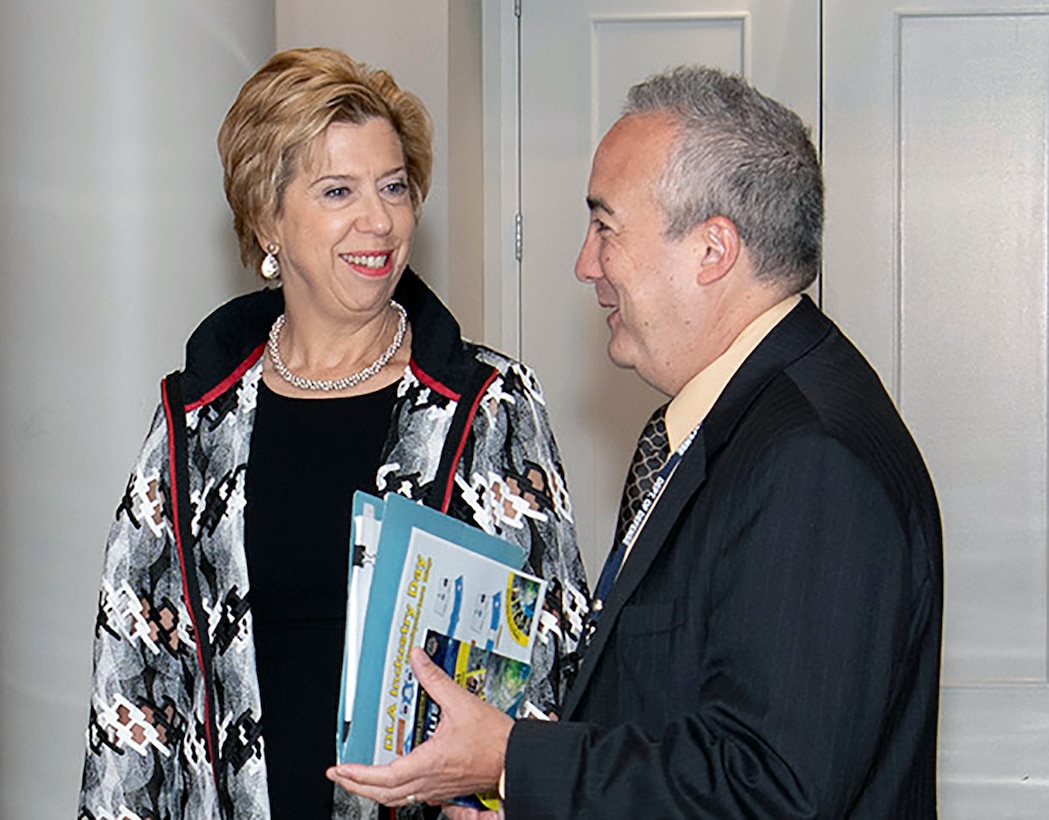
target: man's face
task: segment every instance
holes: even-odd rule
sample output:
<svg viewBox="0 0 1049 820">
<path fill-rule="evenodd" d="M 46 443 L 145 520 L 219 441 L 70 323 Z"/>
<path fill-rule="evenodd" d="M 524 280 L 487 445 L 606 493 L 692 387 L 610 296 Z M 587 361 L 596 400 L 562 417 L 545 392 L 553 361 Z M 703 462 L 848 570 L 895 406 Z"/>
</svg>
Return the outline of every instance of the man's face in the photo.
<svg viewBox="0 0 1049 820">
<path fill-rule="evenodd" d="M 591 215 L 589 227 L 574 270 L 581 282 L 594 284 L 599 305 L 610 309 L 607 319 L 611 334 L 608 346 L 609 356 L 616 365 L 633 368 L 644 381 L 670 396 L 681 386 L 673 370 L 681 367 L 680 354 L 683 350 L 683 337 L 696 330 L 687 299 L 699 265 L 695 247 L 688 239 L 672 242 L 664 239 L 664 215 L 656 199 L 656 186 L 665 165 L 675 134 L 673 122 L 666 114 L 647 114 L 622 117 L 608 132 L 595 153 L 587 197 Z"/>
</svg>

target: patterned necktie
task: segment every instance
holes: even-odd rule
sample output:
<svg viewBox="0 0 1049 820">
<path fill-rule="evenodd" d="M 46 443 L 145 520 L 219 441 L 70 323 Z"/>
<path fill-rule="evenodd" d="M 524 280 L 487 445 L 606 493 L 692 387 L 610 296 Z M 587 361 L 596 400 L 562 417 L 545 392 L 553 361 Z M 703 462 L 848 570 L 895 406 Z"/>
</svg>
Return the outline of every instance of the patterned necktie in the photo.
<svg viewBox="0 0 1049 820">
<path fill-rule="evenodd" d="M 669 447 L 664 418 L 666 404 L 654 411 L 642 431 L 626 477 L 617 524 L 614 543 L 603 568 L 594 592 L 593 606 L 577 651 L 569 659 L 569 674 L 573 676 L 593 636 L 601 611 L 626 556 L 626 546 L 623 542 L 627 530 L 669 456 Z"/>
<path fill-rule="evenodd" d="M 624 486 L 615 534 L 615 545 L 618 546 L 622 541 L 645 496 L 652 487 L 659 472 L 665 463 L 669 454 L 669 446 L 664 417 L 667 405 L 663 405 L 654 412 L 641 432 L 635 452 L 628 471 Z"/>
</svg>

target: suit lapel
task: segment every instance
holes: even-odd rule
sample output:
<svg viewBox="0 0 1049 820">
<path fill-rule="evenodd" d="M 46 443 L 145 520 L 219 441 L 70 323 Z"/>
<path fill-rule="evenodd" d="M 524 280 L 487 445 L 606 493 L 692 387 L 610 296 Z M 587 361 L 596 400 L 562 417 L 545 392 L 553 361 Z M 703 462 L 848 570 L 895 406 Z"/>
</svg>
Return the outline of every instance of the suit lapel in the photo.
<svg viewBox="0 0 1049 820">
<path fill-rule="evenodd" d="M 638 536 L 612 588 L 601 613 L 599 625 L 587 650 L 578 675 L 566 699 L 564 714 L 569 720 L 589 681 L 598 658 L 604 650 L 608 638 L 623 607 L 648 571 L 659 552 L 667 542 L 667 536 L 690 499 L 703 488 L 706 472 L 706 452 L 702 429 L 682 459 Z"/>
</svg>

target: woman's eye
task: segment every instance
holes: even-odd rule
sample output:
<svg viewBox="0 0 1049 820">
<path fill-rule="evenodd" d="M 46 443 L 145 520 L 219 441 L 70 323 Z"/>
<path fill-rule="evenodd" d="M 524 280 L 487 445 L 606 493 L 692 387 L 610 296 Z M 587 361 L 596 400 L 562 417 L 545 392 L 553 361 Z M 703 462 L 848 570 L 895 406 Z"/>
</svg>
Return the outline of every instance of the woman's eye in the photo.
<svg viewBox="0 0 1049 820">
<path fill-rule="evenodd" d="M 403 180 L 396 180 L 385 185 L 383 189 L 387 194 L 394 196 L 400 196 L 406 193 L 408 189 L 407 183 Z"/>
<path fill-rule="evenodd" d="M 349 195 L 350 188 L 343 186 L 326 189 L 324 193 L 325 198 L 332 199 L 342 199 Z"/>
</svg>

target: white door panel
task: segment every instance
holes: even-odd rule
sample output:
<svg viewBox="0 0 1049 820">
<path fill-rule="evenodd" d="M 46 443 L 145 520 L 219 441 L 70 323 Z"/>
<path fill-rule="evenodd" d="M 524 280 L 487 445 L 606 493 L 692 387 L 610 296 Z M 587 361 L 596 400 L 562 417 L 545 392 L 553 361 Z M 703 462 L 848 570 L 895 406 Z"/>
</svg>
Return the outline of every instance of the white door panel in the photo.
<svg viewBox="0 0 1049 820">
<path fill-rule="evenodd" d="M 940 482 L 948 550 L 949 640 L 945 658 L 945 681 L 1044 680 L 1046 659 L 1046 242 L 1046 103 L 1049 86 L 1049 18 L 978 17 L 901 17 L 900 22 L 900 272 L 897 362 L 899 400 Z"/>
<path fill-rule="evenodd" d="M 1049 817 L 1049 694 L 1046 684 L 1047 611 L 1046 346 L 1046 205 L 1049 78 L 1049 16 L 1042 12 L 1014 11 L 1002 3 L 923 2 L 916 12 L 888 1 L 828 0 L 825 5 L 823 132 L 828 215 L 823 286 L 824 307 L 857 342 L 880 371 L 924 453 L 938 490 L 944 523 L 946 595 L 940 776 L 944 818 Z"/>
<path fill-rule="evenodd" d="M 941 820 L 1044 820 L 1049 814 L 1049 797 L 1047 793 L 1046 760 L 1048 752 L 1046 740 L 1047 708 L 1045 686 L 1036 684 L 1015 686 L 978 686 L 946 685 L 942 691 L 939 752 L 939 803 Z"/>
</svg>

